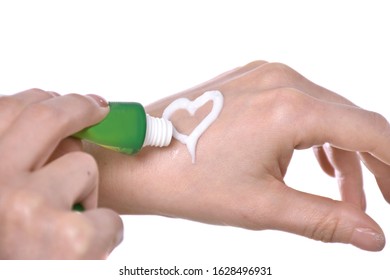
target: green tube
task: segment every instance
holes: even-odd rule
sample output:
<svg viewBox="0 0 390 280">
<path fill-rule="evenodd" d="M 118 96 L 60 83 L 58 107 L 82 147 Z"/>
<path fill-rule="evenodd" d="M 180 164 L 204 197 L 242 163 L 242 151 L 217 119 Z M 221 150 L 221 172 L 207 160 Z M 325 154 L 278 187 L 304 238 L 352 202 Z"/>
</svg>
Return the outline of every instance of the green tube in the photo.
<svg viewBox="0 0 390 280">
<path fill-rule="evenodd" d="M 134 102 L 109 102 L 110 111 L 106 117 L 99 123 L 74 134 L 75 137 L 86 140 L 112 150 L 128 154 L 135 154 L 144 146 L 168 146 L 172 137 L 172 124 L 168 120 L 152 117 L 146 114 L 144 108 L 141 104 Z"/>
</svg>

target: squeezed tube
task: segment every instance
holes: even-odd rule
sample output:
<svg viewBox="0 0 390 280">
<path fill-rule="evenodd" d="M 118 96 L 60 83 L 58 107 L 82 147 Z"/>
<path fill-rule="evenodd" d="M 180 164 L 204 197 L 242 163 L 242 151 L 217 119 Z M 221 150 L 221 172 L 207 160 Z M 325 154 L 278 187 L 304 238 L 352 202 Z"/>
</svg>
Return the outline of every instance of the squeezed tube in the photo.
<svg viewBox="0 0 390 280">
<path fill-rule="evenodd" d="M 152 117 L 146 114 L 144 107 L 140 103 L 132 102 L 109 102 L 110 111 L 106 117 L 99 123 L 84 129 L 72 136 L 86 140 L 109 149 L 128 154 L 134 154 L 138 152 L 145 146 L 154 146 L 159 147 L 168 146 L 172 140 L 173 127 L 171 122 L 165 119 Z"/>
</svg>

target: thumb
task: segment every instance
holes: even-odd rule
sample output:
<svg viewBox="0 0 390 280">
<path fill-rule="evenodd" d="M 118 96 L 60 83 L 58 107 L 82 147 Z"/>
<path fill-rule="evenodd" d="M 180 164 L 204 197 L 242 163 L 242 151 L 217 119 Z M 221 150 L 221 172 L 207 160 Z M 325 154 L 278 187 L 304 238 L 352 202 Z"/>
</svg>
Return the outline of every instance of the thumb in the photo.
<svg viewBox="0 0 390 280">
<path fill-rule="evenodd" d="M 383 232 L 377 223 L 360 209 L 352 204 L 345 202 L 337 201 L 327 198 L 306 193 L 295 190 L 279 182 L 276 193 L 278 203 L 275 210 L 277 214 L 271 217 L 270 226 L 271 228 L 294 233 L 325 242 L 334 242 L 349 243 L 359 248 L 370 251 L 379 251 L 383 249 L 385 245 L 385 237 Z"/>
</svg>

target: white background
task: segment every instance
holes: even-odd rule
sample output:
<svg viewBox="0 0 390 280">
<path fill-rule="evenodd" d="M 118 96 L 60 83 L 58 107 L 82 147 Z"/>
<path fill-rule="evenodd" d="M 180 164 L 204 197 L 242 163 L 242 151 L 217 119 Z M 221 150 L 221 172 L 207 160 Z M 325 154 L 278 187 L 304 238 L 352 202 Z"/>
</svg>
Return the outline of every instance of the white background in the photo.
<svg viewBox="0 0 390 280">
<path fill-rule="evenodd" d="M 362 107 L 379 112 L 390 118 L 387 102 L 390 91 L 389 81 L 390 45 L 389 41 L 390 11 L 385 1 L 157 1 L 0 1 L 0 94 L 9 94 L 33 87 L 54 90 L 63 94 L 72 92 L 100 94 L 109 100 L 136 101 L 145 104 L 195 85 L 225 71 L 258 59 L 286 63 L 315 82 L 345 96 Z M 125 225 L 125 240 L 113 253 L 108 262 L 69 263 L 65 266 L 60 263 L 38 264 L 9 262 L 0 264 L 0 275 L 11 272 L 16 278 L 46 271 L 47 275 L 58 269 L 57 279 L 79 276 L 75 279 L 130 279 L 118 276 L 119 267 L 145 267 L 174 266 L 210 269 L 214 266 L 271 266 L 274 275 L 268 279 L 330 279 L 342 277 L 353 278 L 388 279 L 389 245 L 380 253 L 366 252 L 345 244 L 326 244 L 285 233 L 272 231 L 257 232 L 234 228 L 213 226 L 187 221 L 157 217 L 131 216 L 123 218 Z M 322 173 L 310 151 L 296 152 L 285 181 L 298 189 L 338 199 L 336 182 Z M 384 202 L 372 176 L 365 170 L 365 186 L 368 204 L 367 212 L 381 225 L 385 233 L 390 236 L 390 207 Z M 189 278 L 190 279 L 233 279 L 229 277 L 210 277 Z M 262 279 L 248 276 L 235 279 Z M 65 268 L 72 264 L 75 270 Z"/>
</svg>

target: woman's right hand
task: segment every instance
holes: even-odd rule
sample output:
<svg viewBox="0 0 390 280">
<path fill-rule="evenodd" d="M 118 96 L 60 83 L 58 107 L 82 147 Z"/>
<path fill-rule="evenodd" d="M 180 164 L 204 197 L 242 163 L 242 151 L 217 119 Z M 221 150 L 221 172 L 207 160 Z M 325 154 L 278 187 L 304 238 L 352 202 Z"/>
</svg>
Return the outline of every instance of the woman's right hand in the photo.
<svg viewBox="0 0 390 280">
<path fill-rule="evenodd" d="M 55 93 L 36 89 L 32 89 L 13 95 L 0 97 L 0 255 L 0 259 L 103 259 L 122 241 L 123 227 L 120 217 L 112 210 L 97 208 L 98 178 L 98 170 L 94 158 L 82 151 L 80 141 L 70 137 L 74 133 L 103 119 L 109 110 L 105 100 L 95 95 L 84 96 L 73 94 L 59 96 Z M 71 211 L 75 203 L 82 203 L 86 210 L 85 212 Z"/>
</svg>

